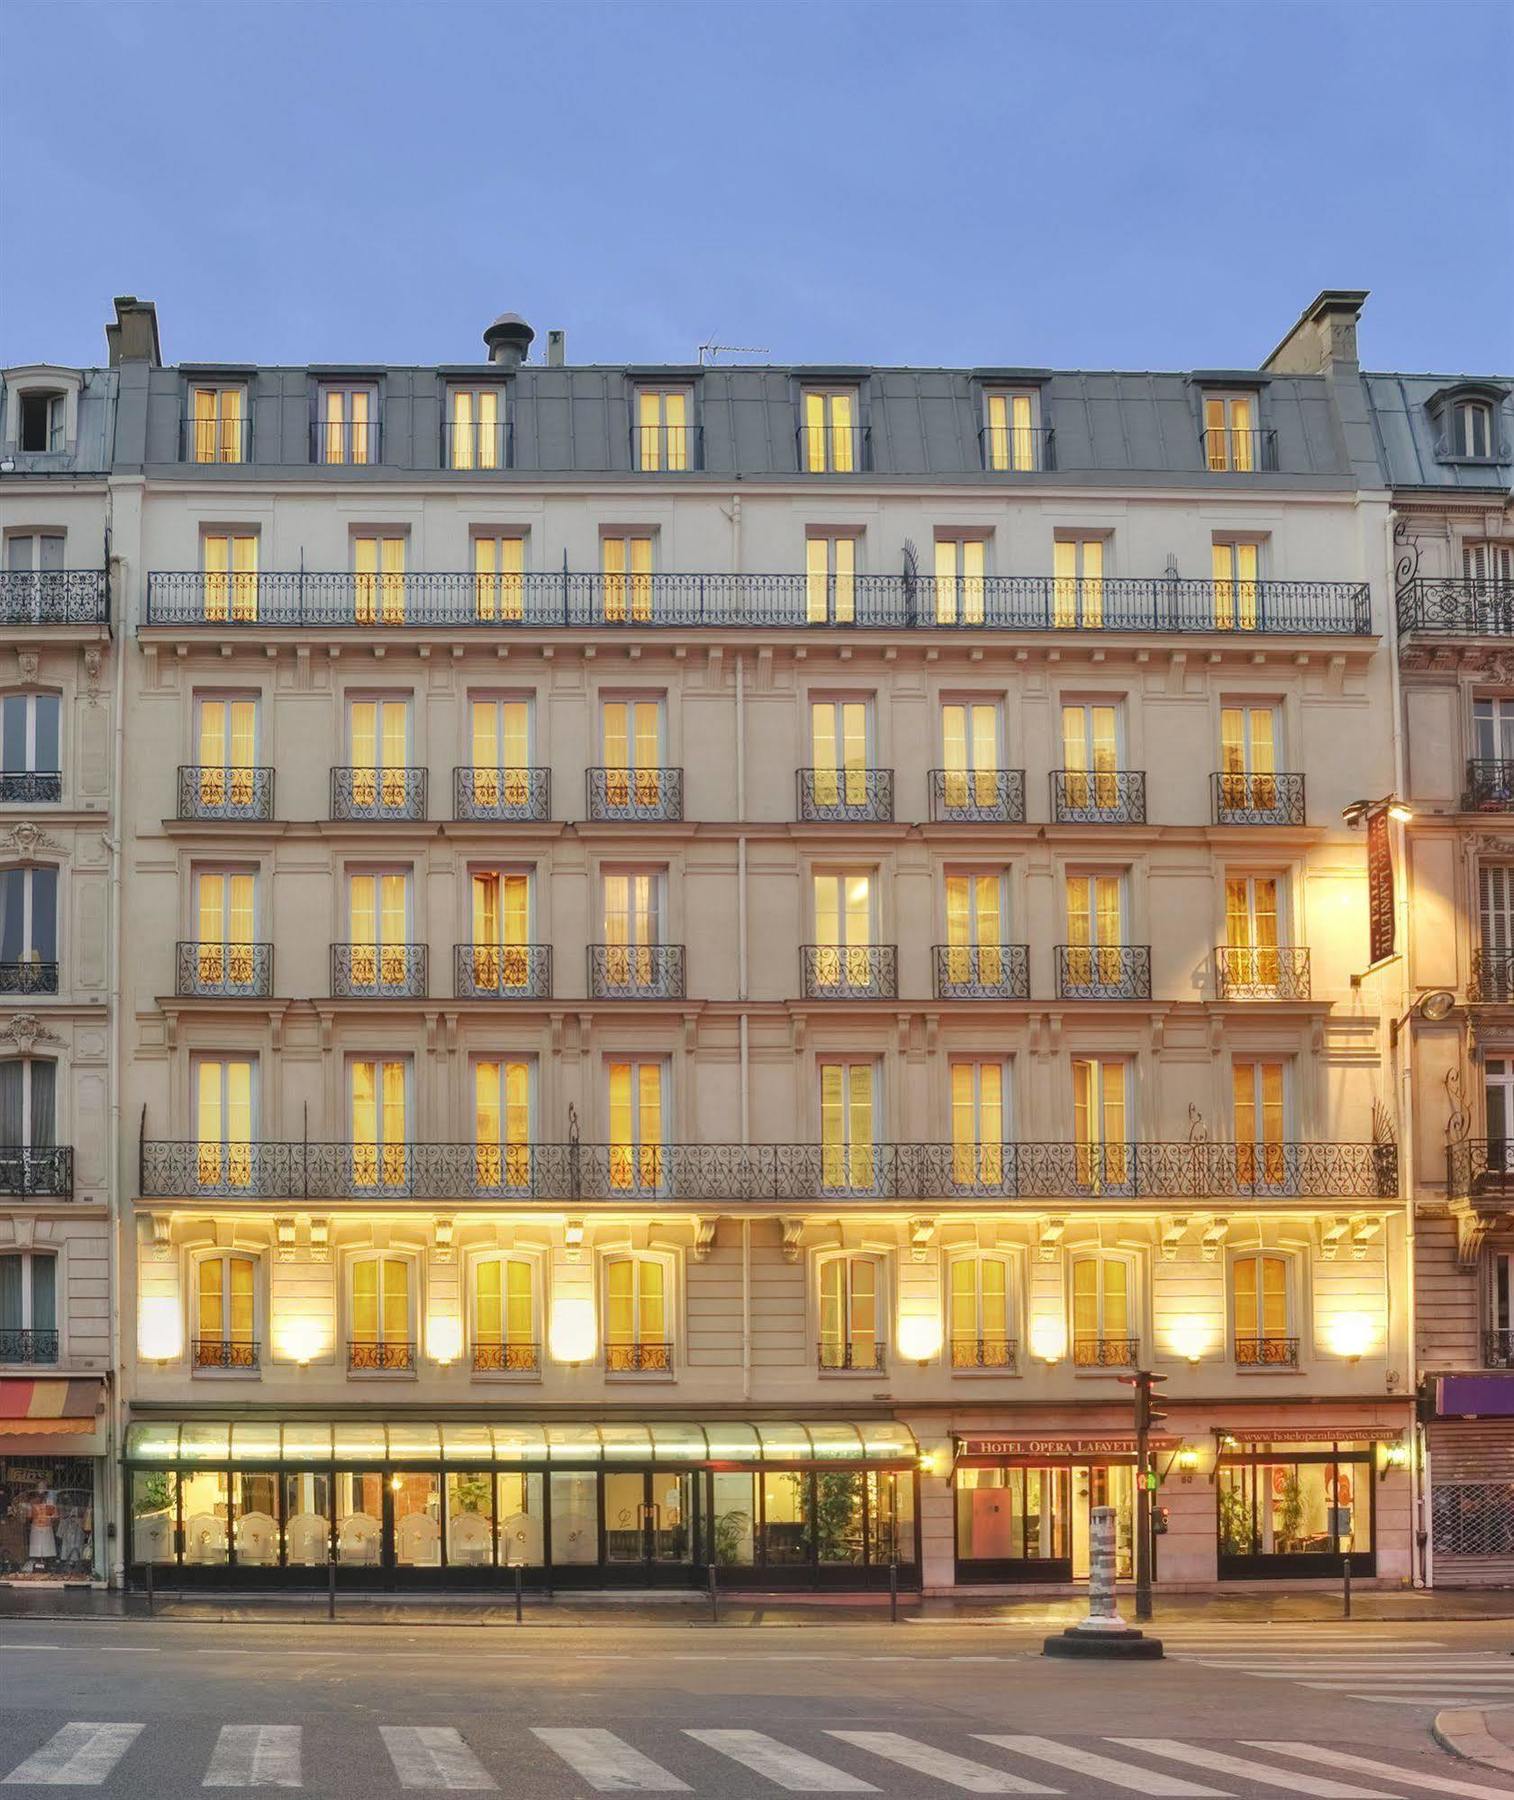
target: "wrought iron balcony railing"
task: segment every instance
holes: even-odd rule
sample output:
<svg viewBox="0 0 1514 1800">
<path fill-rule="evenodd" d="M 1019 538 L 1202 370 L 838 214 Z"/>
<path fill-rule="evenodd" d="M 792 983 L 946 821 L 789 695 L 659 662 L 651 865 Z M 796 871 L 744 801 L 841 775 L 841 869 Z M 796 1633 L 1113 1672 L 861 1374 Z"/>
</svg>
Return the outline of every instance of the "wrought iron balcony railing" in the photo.
<svg viewBox="0 0 1514 1800">
<path fill-rule="evenodd" d="M 1140 1342 L 1138 1338 L 1079 1335 L 1073 1338 L 1073 1363 L 1076 1368 L 1119 1368 L 1134 1367 L 1139 1360 Z"/>
<path fill-rule="evenodd" d="M 934 769 L 929 772 L 931 819 L 936 822 L 991 823 L 1024 823 L 1025 817 L 1025 772 L 1018 770 L 986 770 L 964 771 Z"/>
<path fill-rule="evenodd" d="M 604 1349 L 604 1363 L 606 1372 L 611 1374 L 652 1373 L 667 1374 L 672 1372 L 673 1346 L 670 1342 L 606 1342 Z"/>
<path fill-rule="evenodd" d="M 801 945 L 801 993 L 805 999 L 891 999 L 897 997 L 897 947 L 892 945 Z"/>
<path fill-rule="evenodd" d="M 634 769 L 597 767 L 586 770 L 587 818 L 594 822 L 659 822 L 678 821 L 683 818 L 683 769 L 676 767 L 653 767 Z"/>
<path fill-rule="evenodd" d="M 1474 1199 L 1486 1196 L 1502 1204 L 1514 1198 L 1514 1139 L 1467 1139 L 1448 1146 L 1448 1199 Z"/>
<path fill-rule="evenodd" d="M 444 571 L 361 577 L 350 572 L 263 571 L 247 578 L 169 571 L 148 575 L 147 626 L 244 628 L 536 630 L 570 628 L 977 630 L 1021 632 L 1077 631 L 1194 634 L 1370 635 L 1370 588 L 1364 583 L 1293 581 L 1231 582 L 1163 576 L 1072 580 L 1051 576 L 993 576 L 937 582 L 933 576 L 878 574 L 812 579 L 807 573 L 655 573 L 637 576 L 565 571 L 496 575 Z"/>
<path fill-rule="evenodd" d="M 1479 949 L 1472 952 L 1467 998 L 1469 1002 L 1503 1004 L 1514 1002 L 1514 948 L 1493 950 Z"/>
<path fill-rule="evenodd" d="M 952 1369 L 979 1369 L 1013 1373 L 1017 1367 L 1018 1346 L 1015 1340 L 1005 1337 L 978 1337 L 953 1335 L 950 1344 L 950 1359 Z"/>
<path fill-rule="evenodd" d="M 983 469 L 996 473 L 1021 473 L 1050 471 L 1055 468 L 1054 429 L 1049 427 L 985 426 L 980 427 L 979 438 Z"/>
<path fill-rule="evenodd" d="M 1212 777 L 1213 821 L 1219 825 L 1301 825 L 1305 823 L 1305 776 L 1300 773 L 1251 774 L 1232 772 L 1215 772 Z"/>
<path fill-rule="evenodd" d="M 1023 999 L 1029 997 L 1029 946 L 1013 944 L 985 944 L 968 946 L 935 945 L 933 951 L 936 997 L 944 999 Z"/>
<path fill-rule="evenodd" d="M 796 438 L 799 469 L 804 472 L 834 474 L 866 473 L 870 462 L 870 427 L 866 425 L 805 425 L 797 427 Z"/>
<path fill-rule="evenodd" d="M 390 1341 L 350 1340 L 348 1346 L 348 1372 L 414 1373 L 416 1367 L 417 1345 L 413 1342 Z"/>
<path fill-rule="evenodd" d="M 179 941 L 176 948 L 176 995 L 192 997 L 256 998 L 271 996 L 273 946 L 268 943 L 224 943 Z"/>
<path fill-rule="evenodd" d="M 1137 1199 L 1384 1199 L 1398 1196 L 1398 1154 L 1391 1143 L 1290 1143 L 1260 1146 L 1213 1143 L 954 1143 L 760 1144 L 415 1143 L 364 1144 L 258 1141 L 239 1143 L 145 1140 L 140 1147 L 139 1187 L 143 1198 L 333 1201 L 353 1199 L 605 1201 L 654 1200 L 784 1202 L 817 1199 L 937 1198 L 1050 1200 L 1089 1195 Z M 0 1192 L 5 1192 L 6 1158 L 17 1154 L 0 1149 Z"/>
<path fill-rule="evenodd" d="M 1308 1000 L 1311 993 L 1311 961 L 1309 948 L 1301 946 L 1242 946 L 1226 945 L 1215 949 L 1216 997 L 1222 1001 L 1243 1000 Z"/>
<path fill-rule="evenodd" d="M 51 1365 L 57 1363 L 59 1352 L 59 1332 L 55 1329 L 24 1328 L 0 1326 L 0 1364 L 25 1365 Z"/>
<path fill-rule="evenodd" d="M 1477 636 L 1514 636 L 1514 580 L 1498 579 L 1418 577 L 1412 578 L 1397 591 L 1397 616 L 1400 635 Z"/>
<path fill-rule="evenodd" d="M 1514 1331 L 1506 1329 L 1494 1329 L 1483 1332 L 1483 1367 L 1498 1369 L 1514 1368 Z"/>
<path fill-rule="evenodd" d="M 180 422 L 180 461 L 200 465 L 240 465 L 250 462 L 252 449 L 252 420 L 250 416 L 205 419 L 186 416 Z"/>
<path fill-rule="evenodd" d="M 475 1373 L 509 1373 L 518 1374 L 537 1373 L 540 1368 L 539 1346 L 534 1342 L 491 1342 L 474 1340 L 472 1366 Z"/>
<path fill-rule="evenodd" d="M 1144 771 L 1094 771 L 1056 770 L 1051 773 L 1051 815 L 1055 823 L 1142 824 L 1146 823 L 1146 792 Z"/>
<path fill-rule="evenodd" d="M 442 466 L 450 471 L 493 472 L 514 467 L 514 444 L 513 421 L 500 419 L 492 423 L 457 423 L 449 420 L 443 427 Z"/>
<path fill-rule="evenodd" d="M 537 767 L 513 769 L 459 766 L 454 768 L 454 819 L 461 821 L 510 822 L 540 822 L 550 819 L 550 769 Z"/>
<path fill-rule="evenodd" d="M 840 1341 L 833 1339 L 822 1339 L 817 1346 L 818 1368 L 825 1372 L 843 1371 L 881 1373 L 886 1367 L 884 1347 L 880 1341 L 863 1339 Z"/>
<path fill-rule="evenodd" d="M 623 945 L 593 944 L 588 947 L 588 992 L 591 999 L 682 999 L 685 995 L 685 948 L 681 945 Z"/>
<path fill-rule="evenodd" d="M 796 772 L 798 819 L 807 822 L 889 822 L 894 817 L 894 775 L 892 769 L 831 769 L 801 768 Z"/>
<path fill-rule="evenodd" d="M 24 1198 L 72 1198 L 74 1186 L 73 1148 L 66 1145 L 40 1148 L 0 1144 L 0 1195 Z"/>
<path fill-rule="evenodd" d="M 59 804 L 62 798 L 62 771 L 32 770 L 0 771 L 0 805 Z"/>
<path fill-rule="evenodd" d="M 331 993 L 334 998 L 424 999 L 428 992 L 428 946 L 423 943 L 336 943 L 331 945 Z"/>
<path fill-rule="evenodd" d="M 0 626 L 17 627 L 102 625 L 108 621 L 108 585 L 104 569 L 42 571 L 0 570 Z"/>
<path fill-rule="evenodd" d="M 1462 811 L 1501 812 L 1514 811 L 1514 761 L 1499 759 L 1472 759 L 1467 762 L 1465 786 L 1461 801 Z"/>
<path fill-rule="evenodd" d="M 1094 946 L 1058 945 L 1056 949 L 1056 988 L 1058 999 L 1142 1000 L 1151 998 L 1150 947 L 1142 945 Z"/>
<path fill-rule="evenodd" d="M 1210 472 L 1252 473 L 1276 471 L 1277 466 L 1276 431 L 1269 429 L 1247 429 L 1224 427 L 1210 427 L 1201 432 L 1204 466 Z"/>
<path fill-rule="evenodd" d="M 0 995 L 56 994 L 59 990 L 59 966 L 57 962 L 28 959 L 14 962 L 0 962 Z"/>
<path fill-rule="evenodd" d="M 454 997 L 474 999 L 548 999 L 552 993 L 552 947 L 548 945 L 487 945 L 459 944 L 454 946 Z"/>
<path fill-rule="evenodd" d="M 631 447 L 632 467 L 642 472 L 678 473 L 699 471 L 703 465 L 703 433 L 700 425 L 637 425 L 631 427 Z"/>
<path fill-rule="evenodd" d="M 192 1342 L 192 1359 L 195 1370 L 220 1369 L 254 1371 L 258 1369 L 260 1362 L 259 1344 L 253 1340 L 198 1337 Z"/>
<path fill-rule="evenodd" d="M 319 418 L 311 422 L 309 455 L 311 462 L 321 465 L 363 467 L 378 465 L 382 459 L 381 419 L 339 419 Z"/>
<path fill-rule="evenodd" d="M 395 767 L 379 768 L 333 767 L 331 771 L 331 818 L 336 821 L 424 821 L 427 817 L 428 770 L 421 767 Z"/>
<path fill-rule="evenodd" d="M 1236 1336 L 1233 1342 L 1234 1360 L 1239 1367 L 1276 1367 L 1297 1368 L 1299 1359 L 1299 1338 L 1267 1334 L 1260 1336 Z"/>
<path fill-rule="evenodd" d="M 183 820 L 223 820 L 239 822 L 268 822 L 274 818 L 274 770 L 270 767 L 224 767 L 205 765 L 181 765 L 178 771 L 178 819 Z"/>
</svg>

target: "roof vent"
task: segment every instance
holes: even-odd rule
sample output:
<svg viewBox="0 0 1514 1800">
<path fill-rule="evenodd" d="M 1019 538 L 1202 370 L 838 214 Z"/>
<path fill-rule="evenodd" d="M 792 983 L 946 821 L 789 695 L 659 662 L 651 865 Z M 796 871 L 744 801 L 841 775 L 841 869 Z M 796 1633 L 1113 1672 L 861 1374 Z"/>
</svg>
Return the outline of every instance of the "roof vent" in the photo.
<svg viewBox="0 0 1514 1800">
<path fill-rule="evenodd" d="M 508 368 L 518 368 L 526 358 L 535 335 L 528 323 L 517 314 L 508 312 L 500 315 L 484 331 L 483 338 L 492 362 Z"/>
</svg>

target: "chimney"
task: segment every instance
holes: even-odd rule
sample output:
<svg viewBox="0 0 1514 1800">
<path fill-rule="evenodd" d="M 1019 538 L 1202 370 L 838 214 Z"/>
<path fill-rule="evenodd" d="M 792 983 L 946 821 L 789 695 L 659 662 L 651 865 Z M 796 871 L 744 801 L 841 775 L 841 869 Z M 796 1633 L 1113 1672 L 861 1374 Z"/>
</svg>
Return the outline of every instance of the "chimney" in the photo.
<svg viewBox="0 0 1514 1800">
<path fill-rule="evenodd" d="M 491 362 L 507 368 L 517 368 L 524 362 L 535 334 L 531 327 L 518 314 L 506 312 L 500 315 L 485 330 L 483 337 Z"/>
<path fill-rule="evenodd" d="M 561 328 L 553 328 L 548 330 L 546 361 L 548 367 L 561 368 L 566 364 L 566 339 L 565 330 Z"/>
<path fill-rule="evenodd" d="M 155 304 L 129 295 L 115 297 L 116 320 L 105 327 L 109 366 L 116 367 L 128 362 L 144 362 L 153 367 L 161 366 L 161 352 Z"/>
<path fill-rule="evenodd" d="M 1320 374 L 1340 365 L 1357 366 L 1358 358 L 1356 328 L 1361 309 L 1369 294 L 1364 290 L 1323 290 L 1303 313 L 1297 323 L 1261 366 L 1277 374 Z"/>
</svg>

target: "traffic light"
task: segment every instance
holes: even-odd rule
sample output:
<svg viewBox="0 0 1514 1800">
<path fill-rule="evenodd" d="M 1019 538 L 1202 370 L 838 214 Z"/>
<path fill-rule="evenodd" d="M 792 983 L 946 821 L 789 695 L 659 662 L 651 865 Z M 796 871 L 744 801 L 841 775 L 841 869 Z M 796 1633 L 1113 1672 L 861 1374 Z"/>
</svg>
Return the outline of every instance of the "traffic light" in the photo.
<svg viewBox="0 0 1514 1800">
<path fill-rule="evenodd" d="M 1138 1375 L 1137 1396 L 1137 1415 L 1138 1427 L 1154 1433 L 1166 1420 L 1168 1415 L 1165 1409 L 1155 1403 L 1162 1398 L 1155 1385 L 1166 1380 L 1167 1376 L 1142 1370 Z"/>
<path fill-rule="evenodd" d="M 1153 1509 L 1152 1526 L 1153 1535 L 1166 1535 L 1169 1529 L 1169 1508 L 1165 1506 L 1158 1506 Z"/>
</svg>

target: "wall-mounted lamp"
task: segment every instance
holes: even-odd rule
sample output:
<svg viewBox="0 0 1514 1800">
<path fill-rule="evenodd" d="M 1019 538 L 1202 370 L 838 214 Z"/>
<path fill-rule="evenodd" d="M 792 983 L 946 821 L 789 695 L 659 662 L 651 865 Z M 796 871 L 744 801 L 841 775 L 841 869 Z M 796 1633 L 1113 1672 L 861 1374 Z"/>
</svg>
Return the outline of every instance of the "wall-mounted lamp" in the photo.
<svg viewBox="0 0 1514 1800">
<path fill-rule="evenodd" d="M 1379 1480 L 1384 1479 L 1390 1471 L 1402 1470 L 1409 1466 L 1410 1458 L 1410 1448 L 1407 1442 L 1400 1440 L 1385 1444 L 1379 1468 Z"/>
<path fill-rule="evenodd" d="M 1439 1023 L 1446 1019 L 1456 1007 L 1456 997 L 1454 991 L 1443 989 L 1433 989 L 1417 995 L 1406 1012 L 1390 1024 L 1390 1045 L 1396 1045 L 1402 1029 L 1416 1014 L 1429 1023 Z"/>
<path fill-rule="evenodd" d="M 940 1459 L 938 1455 L 932 1452 L 922 1452 L 918 1459 L 918 1465 L 921 1472 L 928 1475 L 934 1475 L 938 1473 L 940 1468 Z"/>
<path fill-rule="evenodd" d="M 1197 1449 L 1193 1445 L 1183 1444 L 1177 1454 L 1177 1464 L 1182 1480 L 1186 1484 L 1191 1483 L 1198 1466 L 1199 1458 Z"/>
<path fill-rule="evenodd" d="M 1391 819 L 1399 823 L 1408 823 L 1415 816 L 1412 808 L 1392 793 L 1375 800 L 1357 799 L 1342 808 L 1342 818 L 1349 828 L 1355 829 L 1379 813 L 1386 812 Z"/>
</svg>

